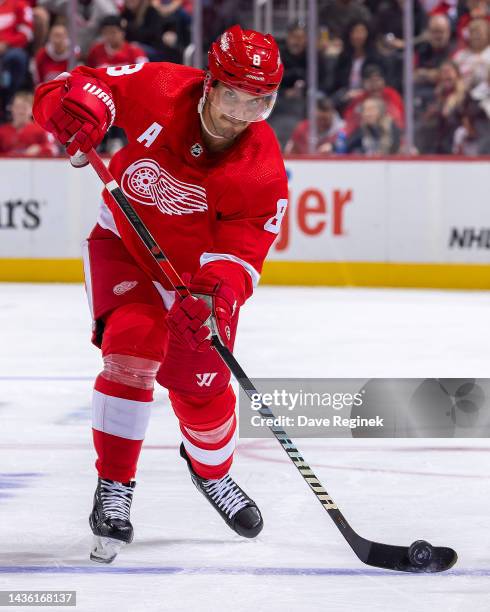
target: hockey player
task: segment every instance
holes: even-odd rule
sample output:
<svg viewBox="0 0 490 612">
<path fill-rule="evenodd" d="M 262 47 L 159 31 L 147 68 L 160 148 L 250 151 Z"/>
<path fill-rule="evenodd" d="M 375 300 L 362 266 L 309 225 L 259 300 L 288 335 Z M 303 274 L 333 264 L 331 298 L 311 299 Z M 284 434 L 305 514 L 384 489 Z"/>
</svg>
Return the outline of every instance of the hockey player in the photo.
<svg viewBox="0 0 490 612">
<path fill-rule="evenodd" d="M 193 295 L 180 301 L 169 286 L 156 280 L 162 278 L 108 193 L 104 192 L 96 225 L 84 247 L 86 288 L 94 322 L 93 342 L 102 349 L 103 368 L 95 382 L 93 401 L 93 435 L 99 477 L 90 524 L 96 540 L 90 558 L 102 562 L 111 562 L 122 544 L 133 540 L 130 512 L 137 462 L 149 420 L 155 380 L 169 390 L 170 401 L 181 426 L 182 442 L 180 453 L 188 465 L 193 482 L 235 532 L 245 537 L 254 538 L 264 526 L 258 506 L 229 476 L 235 445 L 235 399 L 228 370 L 210 344 L 210 315 L 222 341 L 232 350 L 240 309 L 258 281 L 264 259 L 280 227 L 287 200 L 287 179 L 277 140 L 265 120 L 273 108 L 283 69 L 274 38 L 234 25 L 210 47 L 208 72 L 163 62 L 94 69 L 80 67 L 36 89 L 35 119 L 62 142 L 71 156 L 97 146 L 113 123 L 126 131 L 129 143 L 110 161 L 111 172 L 179 273 L 184 274 Z"/>
</svg>

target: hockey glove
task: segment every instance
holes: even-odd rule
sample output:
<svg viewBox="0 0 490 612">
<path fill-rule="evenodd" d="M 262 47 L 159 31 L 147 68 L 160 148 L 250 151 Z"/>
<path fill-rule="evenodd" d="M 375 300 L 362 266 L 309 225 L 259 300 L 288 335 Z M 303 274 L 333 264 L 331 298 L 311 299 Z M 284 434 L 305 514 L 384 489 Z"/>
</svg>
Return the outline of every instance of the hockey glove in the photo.
<svg viewBox="0 0 490 612">
<path fill-rule="evenodd" d="M 189 283 L 189 275 L 185 274 L 183 278 L 193 295 L 176 301 L 166 316 L 169 329 L 187 343 L 193 350 L 206 351 L 211 347 L 211 336 L 216 333 L 223 344 L 230 347 L 232 340 L 232 319 L 235 313 L 237 303 L 232 289 L 220 282 L 214 285 L 199 281 Z"/>
<path fill-rule="evenodd" d="M 108 86 L 97 80 L 91 80 L 86 77 L 78 75 L 72 75 L 65 82 L 65 93 L 61 101 L 61 106 L 51 117 L 46 125 L 47 129 L 54 134 L 63 145 L 68 144 L 66 151 L 70 156 L 74 156 L 77 152 L 88 153 L 92 147 L 97 147 L 103 139 L 106 132 L 112 124 L 115 116 L 115 108 L 111 92 Z"/>
</svg>

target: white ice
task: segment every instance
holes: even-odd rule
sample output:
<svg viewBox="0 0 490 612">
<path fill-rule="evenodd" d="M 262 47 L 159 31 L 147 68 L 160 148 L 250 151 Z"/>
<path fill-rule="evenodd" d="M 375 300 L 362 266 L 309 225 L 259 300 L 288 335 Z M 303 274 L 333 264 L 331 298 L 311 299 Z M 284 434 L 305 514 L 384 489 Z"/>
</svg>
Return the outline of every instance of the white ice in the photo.
<svg viewBox="0 0 490 612">
<path fill-rule="evenodd" d="M 92 381 L 100 366 L 98 351 L 89 344 L 90 322 L 82 286 L 4 284 L 0 286 L 0 589 L 76 589 L 78 610 L 157 610 L 206 612 L 299 610 L 304 611 L 490 611 L 490 529 L 489 525 L 490 447 L 488 440 L 298 440 L 298 446 L 355 529 L 370 539 L 404 545 L 421 538 L 457 549 L 460 560 L 450 572 L 432 575 L 411 575 L 379 570 L 361 565 L 275 440 L 241 440 L 234 465 L 233 476 L 261 506 L 266 526 L 256 541 L 245 541 L 234 535 L 193 487 L 178 452 L 178 428 L 164 391 L 159 389 L 150 428 L 140 462 L 132 515 L 137 537 L 109 568 L 93 564 L 87 559 L 91 538 L 87 520 L 96 479 L 90 432 L 90 401 Z M 261 287 L 243 311 L 236 354 L 250 377 L 488 377 L 490 293 Z"/>
</svg>

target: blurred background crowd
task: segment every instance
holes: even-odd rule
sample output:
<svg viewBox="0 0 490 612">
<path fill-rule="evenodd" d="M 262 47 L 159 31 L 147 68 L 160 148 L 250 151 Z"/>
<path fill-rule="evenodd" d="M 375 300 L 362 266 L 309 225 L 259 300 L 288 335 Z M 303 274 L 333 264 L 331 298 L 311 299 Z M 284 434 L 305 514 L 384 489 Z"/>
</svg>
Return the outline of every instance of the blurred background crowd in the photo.
<svg viewBox="0 0 490 612">
<path fill-rule="evenodd" d="M 426 154 L 489 155 L 490 149 L 490 0 L 413 0 L 413 142 L 408 147 L 404 137 L 405 120 L 403 67 L 405 44 L 403 21 L 405 0 L 317 0 L 317 87 L 314 93 L 316 130 L 314 152 L 318 155 L 363 155 Z M 194 0 L 0 0 L 0 154 L 55 155 L 61 153 L 55 141 L 31 121 L 32 93 L 36 85 L 80 64 L 98 67 L 153 61 L 191 63 Z M 291 21 L 291 1 L 273 1 L 273 33 L 280 44 L 285 73 L 274 112 L 269 120 L 285 153 L 301 155 L 312 151 L 307 110 L 308 74 L 307 48 L 308 38 L 304 12 Z M 203 50 L 227 27 L 237 22 L 246 27 L 254 27 L 253 2 L 236 0 L 201 0 L 200 17 Z M 114 127 L 102 145 L 102 152 L 112 153 L 125 143 L 125 134 Z"/>
</svg>

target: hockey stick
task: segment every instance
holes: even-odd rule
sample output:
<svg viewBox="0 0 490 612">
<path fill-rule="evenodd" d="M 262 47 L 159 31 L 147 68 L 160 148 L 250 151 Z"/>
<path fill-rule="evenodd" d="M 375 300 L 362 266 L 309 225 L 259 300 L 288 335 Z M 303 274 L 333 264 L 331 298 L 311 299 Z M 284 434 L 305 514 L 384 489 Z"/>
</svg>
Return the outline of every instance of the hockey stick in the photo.
<svg viewBox="0 0 490 612">
<path fill-rule="evenodd" d="M 409 547 L 378 543 L 363 538 L 354 531 L 287 434 L 283 429 L 272 425 L 270 429 L 318 500 L 329 515 L 354 552 L 361 561 L 369 565 L 387 569 L 408 572 L 420 572 L 431 573 L 445 571 L 457 562 L 457 553 L 449 547 L 432 547 L 429 543 L 422 540 L 416 541 Z M 165 278 L 169 281 L 180 298 L 189 296 L 190 292 L 171 263 L 156 242 L 119 186 L 95 151 L 88 152 L 88 160 L 123 213 L 153 258 L 159 265 Z M 213 333 L 212 344 L 250 400 L 254 400 L 260 395 L 229 349 L 223 345 L 217 335 Z M 258 411 L 263 417 L 274 418 L 273 412 L 263 403 Z"/>
</svg>

